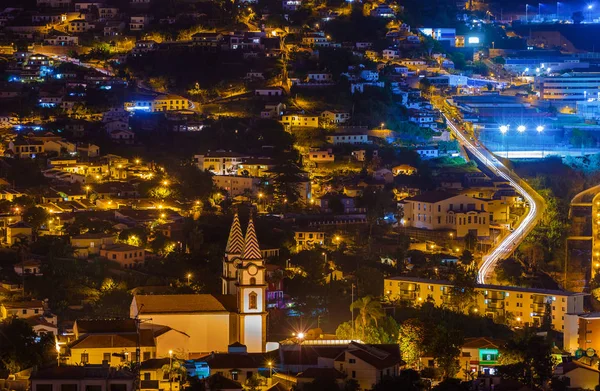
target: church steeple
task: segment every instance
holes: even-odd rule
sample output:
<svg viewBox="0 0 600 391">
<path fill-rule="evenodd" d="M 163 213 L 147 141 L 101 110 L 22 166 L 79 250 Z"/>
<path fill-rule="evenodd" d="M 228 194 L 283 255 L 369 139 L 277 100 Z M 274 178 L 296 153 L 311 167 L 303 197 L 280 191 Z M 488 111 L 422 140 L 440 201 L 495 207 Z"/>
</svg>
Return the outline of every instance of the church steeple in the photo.
<svg viewBox="0 0 600 391">
<path fill-rule="evenodd" d="M 253 217 L 251 213 L 249 221 L 244 242 L 244 246 L 241 258 L 246 261 L 247 260 L 262 260 L 262 256 L 255 229 L 253 221 Z"/>
<path fill-rule="evenodd" d="M 226 254 L 235 255 L 233 254 L 241 255 L 243 250 L 244 244 L 244 239 L 239 218 L 237 211 L 235 211 L 234 218 L 231 227 L 225 251 Z"/>
<path fill-rule="evenodd" d="M 232 222 L 223 260 L 222 283 L 222 294 L 227 295 L 236 294 L 237 290 L 236 286 L 237 278 L 237 263 L 244 249 L 244 239 L 238 214 L 236 211 Z"/>
</svg>

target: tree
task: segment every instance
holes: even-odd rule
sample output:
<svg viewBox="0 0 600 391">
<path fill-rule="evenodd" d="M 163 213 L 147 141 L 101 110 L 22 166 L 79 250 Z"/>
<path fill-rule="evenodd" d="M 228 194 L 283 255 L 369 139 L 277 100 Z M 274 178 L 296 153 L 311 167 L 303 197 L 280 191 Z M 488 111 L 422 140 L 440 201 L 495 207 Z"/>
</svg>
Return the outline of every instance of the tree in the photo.
<svg viewBox="0 0 600 391">
<path fill-rule="evenodd" d="M 531 387 L 542 387 L 552 376 L 554 362 L 552 356 L 552 344 L 543 337 L 538 335 L 533 330 L 527 329 L 515 335 L 512 339 L 507 342 L 499 359 L 498 371 L 502 376 L 519 381 Z"/>
<path fill-rule="evenodd" d="M 402 358 L 406 363 L 408 367 L 414 368 L 418 367 L 419 361 L 421 357 L 425 335 L 425 329 L 423 323 L 417 319 L 409 319 L 400 325 L 398 342 L 402 356 Z"/>
<path fill-rule="evenodd" d="M 407 369 L 401 371 L 399 376 L 391 377 L 393 376 L 385 376 L 373 387 L 372 391 L 396 391 L 400 390 L 405 391 L 419 391 L 427 389 L 422 382 L 419 373 L 411 369 Z"/>
<path fill-rule="evenodd" d="M 32 229 L 35 231 L 39 230 L 39 228 L 47 222 L 48 218 L 48 213 L 43 208 L 39 207 L 34 207 L 30 208 L 27 208 L 23 214 L 23 220 L 32 226 Z"/>
<path fill-rule="evenodd" d="M 50 351 L 54 340 L 48 336 L 39 337 L 25 320 L 14 317 L 11 317 L 0 323 L 0 376 L 6 378 L 8 374 L 15 373 L 27 368 L 42 364 L 45 358 L 46 352 Z"/>
<path fill-rule="evenodd" d="M 354 310 L 358 310 L 359 312 L 357 319 L 360 319 L 360 324 L 362 327 L 362 335 L 363 341 L 365 336 L 365 331 L 368 325 L 372 322 L 374 322 L 377 328 L 378 321 L 385 315 L 381 305 L 381 302 L 375 299 L 371 296 L 366 296 L 359 299 L 351 304 L 350 309 L 354 314 Z"/>
<path fill-rule="evenodd" d="M 428 347 L 428 349 L 433 355 L 436 363 L 442 373 L 442 377 L 445 379 L 451 378 L 455 376 L 459 369 L 459 364 L 458 359 L 464 339 L 462 334 L 459 330 L 449 326 L 448 324 L 439 324 L 433 328 L 434 332 Z"/>
</svg>

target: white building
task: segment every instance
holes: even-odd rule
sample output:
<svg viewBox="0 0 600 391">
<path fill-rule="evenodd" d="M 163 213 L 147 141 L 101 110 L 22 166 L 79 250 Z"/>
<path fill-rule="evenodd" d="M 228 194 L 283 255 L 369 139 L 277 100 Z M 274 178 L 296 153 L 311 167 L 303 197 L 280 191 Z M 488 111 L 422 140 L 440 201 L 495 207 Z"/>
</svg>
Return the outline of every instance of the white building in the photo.
<svg viewBox="0 0 600 391">
<path fill-rule="evenodd" d="M 327 141 L 333 145 L 344 144 L 369 144 L 373 143 L 369 140 L 368 135 L 364 134 L 348 133 L 342 133 L 338 134 L 327 136 Z"/>
<path fill-rule="evenodd" d="M 212 178 L 215 186 L 228 192 L 229 197 L 233 197 L 246 194 L 251 195 L 256 194 L 260 182 L 260 178 L 236 175 L 214 175 Z"/>
</svg>

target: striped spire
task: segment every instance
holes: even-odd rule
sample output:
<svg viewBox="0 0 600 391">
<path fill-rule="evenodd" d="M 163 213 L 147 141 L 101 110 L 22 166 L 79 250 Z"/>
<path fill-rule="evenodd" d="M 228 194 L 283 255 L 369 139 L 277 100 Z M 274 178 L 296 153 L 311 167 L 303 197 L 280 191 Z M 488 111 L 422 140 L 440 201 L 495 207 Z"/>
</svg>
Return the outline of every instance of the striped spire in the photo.
<svg viewBox="0 0 600 391">
<path fill-rule="evenodd" d="M 229 254 L 241 254 L 244 248 L 244 239 L 239 218 L 238 213 L 236 212 L 232 223 L 226 247 L 225 252 Z"/>
<path fill-rule="evenodd" d="M 251 213 L 249 220 L 244 243 L 244 247 L 243 254 L 241 258 L 244 260 L 258 260 L 262 259 L 262 257 L 256 233 L 253 221 L 253 217 Z"/>
</svg>

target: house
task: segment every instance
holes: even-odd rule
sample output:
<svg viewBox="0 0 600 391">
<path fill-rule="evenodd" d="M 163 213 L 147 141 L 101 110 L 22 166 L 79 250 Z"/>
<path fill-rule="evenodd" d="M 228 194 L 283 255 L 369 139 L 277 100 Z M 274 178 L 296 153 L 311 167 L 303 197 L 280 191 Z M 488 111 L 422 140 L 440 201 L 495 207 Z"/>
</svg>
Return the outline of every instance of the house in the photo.
<svg viewBox="0 0 600 391">
<path fill-rule="evenodd" d="M 430 159 L 439 157 L 439 150 L 437 146 L 429 146 L 427 147 L 420 147 L 415 150 L 419 156 L 423 159 Z"/>
<path fill-rule="evenodd" d="M 103 35 L 106 37 L 111 37 L 118 36 L 122 35 L 124 30 L 125 30 L 126 26 L 125 22 L 116 20 L 108 20 L 104 26 L 103 31 Z"/>
<path fill-rule="evenodd" d="M 16 140 L 9 142 L 9 150 L 12 151 L 12 156 L 20 158 L 34 158 L 38 155 L 45 152 L 44 149 L 44 143 L 41 141 L 37 141 L 25 139 L 20 138 Z"/>
<path fill-rule="evenodd" d="M 42 276 L 41 267 L 42 264 L 40 260 L 35 259 L 31 259 L 23 262 L 16 262 L 13 268 L 16 274 L 20 276 L 25 275 L 38 276 Z"/>
<path fill-rule="evenodd" d="M 400 374 L 400 369 L 404 364 L 400 356 L 399 346 L 395 344 L 383 345 L 367 345 L 355 342 L 351 342 L 346 350 L 334 359 L 336 369 L 343 374 L 349 379 L 355 379 L 363 390 L 370 389 L 381 381 L 385 376 L 396 376 Z"/>
<path fill-rule="evenodd" d="M 231 198 L 232 197 L 247 194 L 251 196 L 256 194 L 260 182 L 260 178 L 237 175 L 215 175 L 212 177 L 215 187 L 225 190 Z"/>
<path fill-rule="evenodd" d="M 468 367 L 470 371 L 487 375 L 492 375 L 496 373 L 494 367 L 498 365 L 499 352 L 505 342 L 487 337 L 472 337 L 470 338 L 465 338 L 464 342 L 461 348 L 461 367 Z"/>
<path fill-rule="evenodd" d="M 350 120 L 350 113 L 344 111 L 326 110 L 321 113 L 321 119 L 324 123 L 333 124 L 340 124 L 345 123 Z"/>
<path fill-rule="evenodd" d="M 366 211 L 363 209 L 356 208 L 354 198 L 346 195 L 330 193 L 327 193 L 316 200 L 316 203 L 320 208 L 323 212 L 340 214 L 341 213 L 345 214 L 352 213 L 363 213 Z M 343 209 L 339 210 L 333 203 L 336 203 Z"/>
<path fill-rule="evenodd" d="M 573 360 L 574 361 L 569 361 L 558 364 L 554 371 L 554 375 L 562 379 L 567 380 L 568 389 L 581 390 L 595 389 L 599 382 L 600 372 L 596 365 L 592 366 L 579 361 Z"/>
<path fill-rule="evenodd" d="M 30 225 L 23 221 L 19 221 L 6 227 L 6 243 L 8 246 L 12 246 L 20 240 L 24 240 L 31 243 L 33 229 Z"/>
<path fill-rule="evenodd" d="M 448 230 L 455 233 L 455 237 L 462 238 L 468 234 L 472 234 L 478 237 L 489 237 L 491 217 L 488 209 L 488 200 L 453 194 L 445 191 L 429 191 L 413 197 L 403 199 L 404 209 L 404 225 L 412 227 L 430 230 Z"/>
<path fill-rule="evenodd" d="M 310 162 L 319 163 L 325 163 L 334 162 L 335 158 L 335 156 L 332 150 L 330 149 L 326 149 L 328 150 L 318 150 L 310 151 L 308 154 L 308 159 Z"/>
<path fill-rule="evenodd" d="M 156 41 L 152 40 L 138 40 L 140 41 L 136 41 L 135 45 L 131 52 L 133 56 L 137 56 L 142 55 L 146 53 L 154 51 L 158 48 L 158 44 Z"/>
<path fill-rule="evenodd" d="M 132 31 L 141 31 L 145 29 L 150 23 L 152 19 L 152 17 L 147 15 L 137 15 L 135 16 L 131 16 L 130 18 L 129 29 Z"/>
<path fill-rule="evenodd" d="M 100 250 L 100 256 L 105 258 L 111 261 L 119 263 L 123 268 L 133 268 L 137 267 L 139 263 L 143 263 L 145 260 L 145 252 L 144 248 L 139 247 L 126 244 L 106 244 Z"/>
<path fill-rule="evenodd" d="M 437 126 L 436 121 L 435 123 L 436 116 L 434 112 L 426 110 L 409 109 L 409 114 L 408 120 L 422 127 L 436 128 Z"/>
<path fill-rule="evenodd" d="M 125 369 L 118 369 L 100 366 L 66 366 L 54 366 L 33 371 L 30 377 L 30 389 L 33 391 L 63 391 L 68 389 L 73 390 L 119 391 L 135 391 L 135 385 L 136 375 Z"/>
<path fill-rule="evenodd" d="M 44 307 L 44 302 L 37 300 L 30 300 L 32 301 L 11 302 L 5 301 L 0 304 L 0 319 L 4 320 L 11 317 L 23 318 L 23 319 L 27 318 L 36 317 L 42 316 L 45 312 Z"/>
<path fill-rule="evenodd" d="M 313 127 L 315 128 L 319 126 L 319 115 L 311 115 L 303 113 L 290 114 L 286 114 L 282 116 L 281 121 L 280 121 L 283 125 L 291 127 Z"/>
<path fill-rule="evenodd" d="M 166 357 L 162 358 L 153 358 L 148 360 L 144 360 L 140 365 L 140 390 L 162 390 L 179 391 L 180 387 L 180 375 L 176 374 L 172 374 L 169 377 L 169 369 L 172 364 L 171 357 Z"/>
<path fill-rule="evenodd" d="M 69 21 L 67 25 L 67 31 L 70 33 L 78 34 L 85 33 L 93 29 L 94 26 L 85 20 L 83 19 L 75 19 L 70 21 Z"/>
<path fill-rule="evenodd" d="M 259 88 L 254 90 L 254 95 L 259 96 L 267 97 L 276 96 L 283 96 L 284 92 L 283 88 L 279 87 L 265 87 L 263 88 Z"/>
<path fill-rule="evenodd" d="M 59 46 L 77 46 L 79 42 L 79 38 L 70 34 L 60 33 L 54 32 L 56 33 L 51 33 L 44 39 L 44 43 L 48 45 Z"/>
<path fill-rule="evenodd" d="M 366 160 L 367 156 L 367 151 L 363 149 L 359 150 L 352 151 L 351 155 L 356 161 L 363 162 Z M 373 150 L 371 153 L 371 157 L 376 158 L 374 157 L 378 157 L 378 150 Z"/>
<path fill-rule="evenodd" d="M 134 360 L 138 343 L 140 350 L 140 362 L 156 357 L 156 343 L 152 329 L 142 329 L 138 330 L 134 319 L 107 319 L 105 320 L 76 320 L 73 327 L 74 339 L 67 344 L 61 355 L 68 365 L 93 365 L 106 364 L 114 366 Z"/>
<path fill-rule="evenodd" d="M 331 144 L 335 145 L 344 144 L 370 144 L 372 143 L 369 139 L 367 134 L 349 133 L 338 133 L 327 136 L 327 141 Z"/>
<path fill-rule="evenodd" d="M 246 346 L 238 342 L 229 345 L 226 352 L 214 352 L 194 360 L 192 365 L 196 376 L 203 378 L 211 376 L 216 374 L 220 374 L 231 380 L 245 384 L 247 380 L 259 373 L 259 369 L 267 367 L 267 361 L 275 361 L 275 354 L 261 353 L 248 353 Z"/>
<path fill-rule="evenodd" d="M 268 176 L 269 171 L 276 166 L 274 161 L 270 158 L 244 158 L 242 163 L 238 164 L 237 171 L 243 175 L 248 176 L 259 177 Z"/>
<path fill-rule="evenodd" d="M 384 60 L 390 60 L 399 59 L 400 57 L 400 53 L 398 49 L 388 48 L 389 49 L 384 49 L 382 53 L 382 56 Z"/>
<path fill-rule="evenodd" d="M 307 75 L 306 80 L 307 82 L 312 83 L 316 82 L 323 83 L 331 83 L 333 80 L 333 76 L 331 73 L 325 72 L 309 72 Z"/>
<path fill-rule="evenodd" d="M 127 130 L 116 130 L 109 133 L 110 139 L 114 141 L 115 142 L 122 144 L 134 144 L 135 134 L 133 131 Z"/>
<path fill-rule="evenodd" d="M 321 231 L 317 231 L 311 230 L 312 231 L 300 230 L 294 230 L 294 237 L 296 244 L 296 251 L 300 252 L 299 251 L 311 249 L 317 246 L 323 246 L 325 243 L 325 233 Z"/>
<path fill-rule="evenodd" d="M 218 150 L 213 152 L 209 151 L 204 154 L 199 154 L 194 156 L 194 160 L 199 169 L 205 171 L 209 171 L 216 175 L 223 175 L 236 174 L 239 166 L 244 160 L 250 157 L 235 152 L 222 150 Z"/>
<path fill-rule="evenodd" d="M 100 254 L 100 250 L 103 246 L 115 244 L 116 240 L 116 235 L 112 234 L 98 233 L 87 233 L 79 235 L 71 236 L 70 243 L 74 250 L 74 256 L 81 258 L 87 258 L 92 255 Z"/>
<path fill-rule="evenodd" d="M 598 351 L 600 351 L 600 312 L 588 312 L 590 313 L 578 314 L 567 314 L 565 318 L 565 327 L 563 337 L 563 345 L 565 350 L 573 354 L 580 349 L 584 351 L 591 349 Z"/>
</svg>

